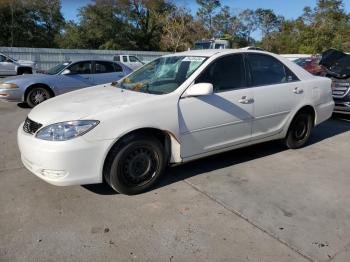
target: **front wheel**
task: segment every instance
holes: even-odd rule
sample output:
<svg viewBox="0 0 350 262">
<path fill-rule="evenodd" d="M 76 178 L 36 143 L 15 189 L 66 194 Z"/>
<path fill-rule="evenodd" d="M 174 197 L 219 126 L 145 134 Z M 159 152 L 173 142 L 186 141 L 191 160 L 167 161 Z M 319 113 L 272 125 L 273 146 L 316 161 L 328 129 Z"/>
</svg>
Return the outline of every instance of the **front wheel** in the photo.
<svg viewBox="0 0 350 262">
<path fill-rule="evenodd" d="M 164 150 L 162 145 L 156 138 L 145 136 L 139 136 L 122 142 L 114 147 L 107 157 L 104 172 L 104 177 L 108 184 L 116 191 L 123 194 L 132 195 L 144 192 L 150 189 L 158 180 L 164 171 L 165 167 L 165 163 Z"/>
<path fill-rule="evenodd" d="M 32 108 L 46 100 L 50 98 L 51 98 L 50 92 L 45 88 L 41 87 L 34 87 L 34 88 L 30 90 L 26 98 L 26 103 L 27 101 L 28 106 Z"/>
<path fill-rule="evenodd" d="M 291 149 L 297 149 L 302 147 L 307 143 L 311 133 L 311 130 L 313 126 L 313 118 L 311 114 L 306 112 L 301 112 L 296 115 L 291 124 L 284 142 L 287 147 Z"/>
</svg>

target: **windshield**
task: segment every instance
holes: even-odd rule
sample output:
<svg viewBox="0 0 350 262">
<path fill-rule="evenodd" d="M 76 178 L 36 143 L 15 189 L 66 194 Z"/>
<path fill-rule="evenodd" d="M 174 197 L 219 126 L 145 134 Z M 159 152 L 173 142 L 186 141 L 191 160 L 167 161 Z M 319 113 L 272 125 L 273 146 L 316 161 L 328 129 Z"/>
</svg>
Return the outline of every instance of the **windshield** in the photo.
<svg viewBox="0 0 350 262">
<path fill-rule="evenodd" d="M 47 71 L 47 74 L 54 75 L 59 73 L 60 72 L 70 64 L 71 63 L 66 62 L 64 63 L 62 63 L 55 66 L 51 68 Z"/>
<path fill-rule="evenodd" d="M 156 94 L 166 94 L 176 90 L 206 59 L 205 57 L 185 56 L 172 56 L 170 57 L 161 57 L 147 64 L 124 79 L 118 86 L 125 89 L 141 92 Z"/>
<path fill-rule="evenodd" d="M 213 43 L 211 42 L 203 42 L 199 43 L 195 43 L 194 48 L 195 50 L 208 49 L 212 49 Z"/>
</svg>

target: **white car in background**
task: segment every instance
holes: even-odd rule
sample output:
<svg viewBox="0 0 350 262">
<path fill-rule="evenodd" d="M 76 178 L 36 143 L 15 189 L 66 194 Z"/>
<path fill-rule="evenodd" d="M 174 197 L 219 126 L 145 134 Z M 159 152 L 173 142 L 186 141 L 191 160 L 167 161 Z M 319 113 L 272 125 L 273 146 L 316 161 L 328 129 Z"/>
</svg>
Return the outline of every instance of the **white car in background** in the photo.
<svg viewBox="0 0 350 262">
<path fill-rule="evenodd" d="M 139 68 L 145 64 L 145 63 L 140 60 L 140 59 L 133 55 L 116 55 L 113 57 L 113 61 L 120 62 L 124 64 L 130 68 L 134 70 L 138 69 Z"/>
<path fill-rule="evenodd" d="M 151 188 L 161 176 L 168 165 L 186 162 L 222 152 L 266 141 L 282 139 L 287 147 L 294 149 L 304 146 L 307 142 L 313 127 L 328 119 L 332 114 L 334 106 L 332 96 L 330 79 L 313 76 L 297 65 L 277 55 L 259 51 L 220 49 L 222 50 L 196 50 L 164 56 L 151 62 L 114 84 L 101 85 L 63 95 L 44 102 L 32 110 L 25 121 L 18 129 L 18 143 L 24 165 L 37 176 L 52 184 L 61 186 L 100 183 L 104 180 L 116 191 L 126 194 L 135 194 L 143 192 Z"/>
<path fill-rule="evenodd" d="M 0 76 L 9 76 L 27 74 L 32 74 L 34 70 L 35 63 L 31 61 L 23 60 L 17 60 L 8 56 L 4 54 L 0 53 Z"/>
</svg>

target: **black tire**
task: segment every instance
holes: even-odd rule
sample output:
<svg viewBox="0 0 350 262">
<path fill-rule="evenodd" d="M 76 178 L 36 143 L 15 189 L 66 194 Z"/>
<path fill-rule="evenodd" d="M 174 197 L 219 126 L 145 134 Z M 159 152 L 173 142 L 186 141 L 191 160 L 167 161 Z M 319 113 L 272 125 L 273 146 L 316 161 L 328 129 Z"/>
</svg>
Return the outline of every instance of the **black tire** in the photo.
<svg viewBox="0 0 350 262">
<path fill-rule="evenodd" d="M 293 149 L 297 149 L 302 147 L 305 146 L 309 139 L 313 125 L 313 117 L 310 113 L 306 112 L 299 112 L 294 118 L 290 126 L 286 137 L 284 141 L 285 144 L 288 148 Z"/>
<path fill-rule="evenodd" d="M 32 108 L 48 99 L 52 97 L 51 93 L 46 89 L 48 88 L 40 87 L 33 87 L 28 93 L 26 97 L 26 102 L 28 105 L 28 106 Z"/>
<path fill-rule="evenodd" d="M 151 136 L 129 136 L 128 138 L 124 139 L 113 147 L 107 157 L 104 168 L 104 177 L 107 183 L 116 191 L 123 194 L 130 195 L 140 194 L 151 189 L 159 179 L 163 173 L 166 165 L 165 160 L 166 159 L 163 146 L 157 139 Z"/>
</svg>

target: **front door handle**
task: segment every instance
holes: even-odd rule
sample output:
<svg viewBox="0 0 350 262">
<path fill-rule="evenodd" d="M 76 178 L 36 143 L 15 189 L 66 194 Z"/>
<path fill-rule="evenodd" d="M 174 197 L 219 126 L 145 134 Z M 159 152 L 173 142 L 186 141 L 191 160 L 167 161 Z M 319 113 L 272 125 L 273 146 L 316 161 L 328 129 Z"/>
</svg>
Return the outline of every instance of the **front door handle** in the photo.
<svg viewBox="0 0 350 262">
<path fill-rule="evenodd" d="M 295 87 L 293 90 L 293 91 L 295 94 L 299 94 L 303 93 L 303 89 L 299 88 L 300 87 Z"/>
<path fill-rule="evenodd" d="M 246 96 L 242 96 L 240 100 L 237 101 L 240 103 L 245 104 L 249 104 L 254 102 L 254 99 L 253 98 L 249 98 Z"/>
</svg>

